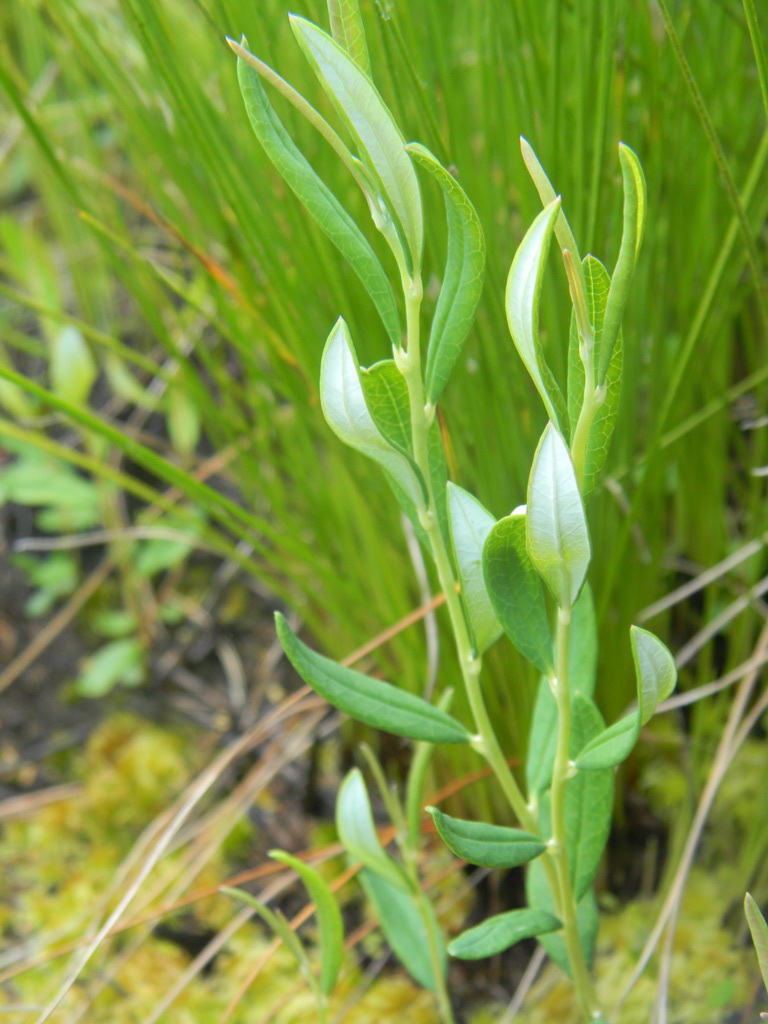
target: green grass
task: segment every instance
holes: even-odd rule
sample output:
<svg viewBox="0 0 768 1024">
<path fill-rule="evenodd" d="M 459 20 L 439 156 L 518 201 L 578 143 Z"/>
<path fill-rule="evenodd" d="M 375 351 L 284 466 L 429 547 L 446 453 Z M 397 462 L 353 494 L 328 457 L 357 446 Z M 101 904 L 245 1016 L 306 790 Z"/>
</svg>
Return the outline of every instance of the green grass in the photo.
<svg viewBox="0 0 768 1024">
<path fill-rule="evenodd" d="M 2 231 L 0 317 L 6 364 L 45 381 L 46 354 L 65 314 L 76 317 L 102 366 L 109 351 L 144 389 L 156 377 L 196 406 L 212 449 L 241 443 L 240 455 L 207 488 L 192 481 L 190 464 L 163 441 L 159 453 L 136 445 L 108 408 L 109 385 L 98 388 L 80 431 L 131 460 L 122 468 L 159 490 L 176 483 L 207 512 L 209 541 L 228 551 L 238 539 L 254 546 L 249 568 L 298 609 L 329 653 L 342 654 L 405 614 L 418 602 L 394 504 L 374 468 L 343 450 L 321 419 L 316 387 L 322 342 L 342 311 L 365 363 L 388 355 L 385 335 L 361 286 L 274 174 L 247 125 L 225 36 L 246 33 L 251 48 L 329 113 L 288 29 L 286 4 L 228 0 L 51 0 L 40 8 L 13 1 L 1 11 L 0 84 L 8 113 L 0 193 L 6 216 L 24 225 Z M 765 412 L 765 281 L 753 273 L 768 205 L 766 118 L 748 26 L 738 3 L 689 0 L 670 5 L 670 14 L 742 203 L 735 215 L 700 111 L 696 112 L 657 8 L 622 0 L 510 4 L 383 1 L 364 5 L 374 72 L 407 137 L 421 140 L 456 169 L 483 222 L 488 248 L 488 276 L 475 330 L 442 404 L 458 479 L 500 517 L 521 501 L 542 418 L 507 331 L 502 302 L 504 281 L 516 246 L 539 205 L 519 155 L 518 135 L 529 138 L 560 193 L 581 247 L 613 265 L 620 233 L 619 138 L 629 142 L 642 158 L 649 187 L 649 211 L 642 257 L 625 322 L 626 383 L 607 471 L 627 497 L 628 514 L 606 488 L 594 495 L 592 520 L 601 539 L 592 575 L 602 625 L 601 703 L 611 720 L 633 696 L 627 627 L 640 609 L 674 583 L 669 557 L 707 566 L 764 529 L 763 486 L 748 470 L 768 461 L 766 432 L 741 433 L 732 413 L 738 401 Z M 497 688 L 491 700 L 523 742 L 534 689 L 521 663 L 505 644 L 489 658 Z M 325 144 L 277 99 L 276 106 L 313 164 L 375 241 L 362 202 Z M 560 270 L 549 275 L 544 312 L 548 358 L 564 374 L 568 304 Z M 423 681 L 419 630 L 411 630 L 389 646 L 381 664 L 396 680 L 416 690 Z M 728 667 L 750 655 L 753 629 L 729 632 Z M 428 235 L 425 281 L 442 272 L 444 237 Z M 442 224 L 440 195 L 426 182 L 427 225 Z M 316 0 L 299 11 L 324 25 L 324 5 Z M 452 681 L 450 645 L 444 643 L 442 683 Z M 711 678 L 707 657 L 688 679 Z M 743 579 L 756 580 L 759 566 L 749 562 Z M 56 418 L 68 422 L 73 411 L 59 404 Z M 40 412 L 52 405 L 38 394 Z"/>
</svg>

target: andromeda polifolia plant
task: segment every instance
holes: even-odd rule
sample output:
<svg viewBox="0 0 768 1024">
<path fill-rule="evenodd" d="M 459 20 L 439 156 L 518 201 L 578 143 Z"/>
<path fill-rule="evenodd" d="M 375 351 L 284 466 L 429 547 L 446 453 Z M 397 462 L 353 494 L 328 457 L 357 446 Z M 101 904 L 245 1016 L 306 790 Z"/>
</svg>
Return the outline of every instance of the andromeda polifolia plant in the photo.
<svg viewBox="0 0 768 1024">
<path fill-rule="evenodd" d="M 544 205 L 517 249 L 507 280 L 505 301 L 510 334 L 550 419 L 534 455 L 525 503 L 498 521 L 470 492 L 450 481 L 435 411 L 470 330 L 481 293 L 485 261 L 483 232 L 476 212 L 455 176 L 424 145 L 406 142 L 373 82 L 363 26 L 356 0 L 329 2 L 332 35 L 301 17 L 290 16 L 294 34 L 346 131 L 350 144 L 295 90 L 240 43 L 231 41 L 248 118 L 266 153 L 313 218 L 337 246 L 366 288 L 391 345 L 392 357 L 361 368 L 347 323 L 340 317 L 327 339 L 321 365 L 320 396 L 326 421 L 343 442 L 378 463 L 433 567 L 445 600 L 470 713 L 466 722 L 450 714 L 445 699 L 433 704 L 393 685 L 341 665 L 307 647 L 278 613 L 276 630 L 287 656 L 301 677 L 331 704 L 362 723 L 413 741 L 417 747 L 401 805 L 373 756 L 368 761 L 396 828 L 400 857 L 396 861 L 380 844 L 362 774 L 353 770 L 340 789 L 337 812 L 339 835 L 351 857 L 363 864 L 362 881 L 393 948 L 419 982 L 434 990 L 443 1021 L 452 1021 L 444 942 L 433 910 L 423 893 L 417 865 L 425 769 L 435 744 L 469 745 L 488 764 L 508 802 L 517 827 L 458 819 L 429 807 L 438 831 L 452 852 L 470 863 L 496 868 L 526 867 L 526 902 L 463 932 L 447 946 L 452 957 L 480 960 L 533 936 L 571 977 L 586 1020 L 604 1020 L 590 971 L 598 926 L 593 884 L 609 833 L 615 768 L 631 753 L 642 727 L 675 686 L 676 672 L 669 650 L 649 632 L 633 626 L 630 637 L 637 678 L 637 708 L 607 727 L 593 699 L 598 643 L 588 573 L 592 548 L 585 508 L 605 461 L 619 402 L 623 346 L 621 323 L 640 247 L 645 210 L 645 183 L 638 159 L 627 145 L 619 148 L 624 194 L 622 241 L 612 273 L 593 255 L 582 258 L 560 201 L 529 144 L 522 142 L 523 158 Z M 486 707 L 481 678 L 484 653 L 503 633 L 541 674 L 523 780 L 515 777 Z M 367 238 L 299 151 L 268 100 L 265 82 L 284 96 L 330 143 L 365 196 L 370 214 L 397 266 L 401 301 Z M 549 366 L 539 329 L 542 280 L 553 237 L 562 256 L 572 307 L 566 381 L 558 381 Z M 448 237 L 446 266 L 428 336 L 422 338 L 422 255 L 424 235 L 420 176 L 444 195 Z"/>
</svg>

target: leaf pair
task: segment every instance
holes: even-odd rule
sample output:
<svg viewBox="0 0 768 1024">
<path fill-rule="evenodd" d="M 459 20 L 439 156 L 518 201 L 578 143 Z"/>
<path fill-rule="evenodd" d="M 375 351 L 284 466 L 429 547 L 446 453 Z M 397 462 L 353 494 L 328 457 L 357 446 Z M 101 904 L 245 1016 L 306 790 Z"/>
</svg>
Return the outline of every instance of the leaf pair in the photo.
<svg viewBox="0 0 768 1024">
<path fill-rule="evenodd" d="M 574 608 L 583 586 L 591 553 L 585 513 L 573 465 L 566 444 L 554 425 L 550 422 L 537 449 L 530 477 L 526 511 L 514 513 L 496 523 L 488 533 L 483 550 L 484 581 L 490 602 L 505 633 L 522 654 L 546 676 L 554 673 L 553 645 L 549 614 L 542 584 L 544 580 L 559 607 L 569 609 Z"/>
</svg>

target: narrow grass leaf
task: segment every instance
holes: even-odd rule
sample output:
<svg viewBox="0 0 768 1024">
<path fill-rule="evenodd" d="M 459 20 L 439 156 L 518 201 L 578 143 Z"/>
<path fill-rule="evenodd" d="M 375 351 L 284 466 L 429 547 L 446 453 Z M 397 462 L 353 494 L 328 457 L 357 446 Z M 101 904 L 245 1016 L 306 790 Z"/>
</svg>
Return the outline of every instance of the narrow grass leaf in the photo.
<svg viewBox="0 0 768 1024">
<path fill-rule="evenodd" d="M 414 505 L 422 505 L 426 497 L 423 485 L 408 457 L 385 437 L 377 425 L 367 405 L 360 367 L 348 329 L 344 321 L 340 318 L 329 335 L 321 361 L 320 394 L 323 413 L 331 428 L 342 441 L 380 464 L 396 482 L 400 489 Z"/>
<path fill-rule="evenodd" d="M 543 273 L 553 231 L 560 209 L 560 199 L 555 199 L 536 218 L 524 237 L 514 257 L 507 281 L 505 303 L 509 329 L 518 352 L 538 391 L 551 420 L 560 427 L 565 425 L 565 405 L 561 391 L 545 361 L 539 335 L 539 311 Z"/>
<path fill-rule="evenodd" d="M 271 850 L 269 856 L 290 867 L 298 874 L 305 886 L 315 906 L 319 932 L 319 943 L 321 957 L 320 986 L 324 994 L 329 994 L 334 986 L 343 960 L 344 944 L 344 931 L 341 913 L 335 897 L 322 875 L 313 867 L 281 850 Z"/>
<path fill-rule="evenodd" d="M 378 876 L 389 881 L 391 885 L 402 891 L 408 889 L 408 882 L 402 869 L 385 851 L 379 839 L 374 822 L 367 790 L 362 774 L 356 767 L 348 773 L 339 790 L 336 806 L 336 826 L 340 840 L 351 858 L 360 862 Z"/>
<path fill-rule="evenodd" d="M 341 48 L 345 50 L 367 76 L 371 78 L 371 66 L 364 26 L 359 5 L 357 0 L 328 0 L 328 10 L 332 37 Z"/>
<path fill-rule="evenodd" d="M 624 189 L 623 230 L 619 253 L 610 284 L 604 316 L 602 345 L 598 365 L 598 384 L 602 384 L 606 377 L 618 336 L 642 240 L 646 203 L 646 185 L 641 165 L 635 153 L 627 145 L 619 144 L 619 151 Z"/>
<path fill-rule="evenodd" d="M 548 586 L 560 608 L 571 608 L 575 602 L 585 578 L 591 552 L 584 509 L 572 461 L 566 444 L 556 427 L 550 422 L 545 430 L 536 452 L 530 476 L 527 507 L 527 539 L 529 555 L 536 569 Z"/>
<path fill-rule="evenodd" d="M 470 735 L 463 725 L 445 712 L 423 700 L 394 686 L 340 665 L 336 662 L 313 651 L 297 638 L 282 615 L 276 613 L 277 633 L 287 657 L 304 681 L 336 708 L 373 727 L 411 739 L 439 743 L 469 743 Z"/>
<path fill-rule="evenodd" d="M 768 990 L 768 925 L 755 900 L 748 892 L 745 897 L 744 908 L 751 935 L 757 954 L 759 967 L 766 990 Z"/>
<path fill-rule="evenodd" d="M 592 493 L 605 463 L 618 412 L 623 362 L 623 341 L 620 329 L 604 382 L 605 398 L 593 420 L 586 451 L 581 487 L 584 500 Z M 587 256 L 582 264 L 589 318 L 592 326 L 594 340 L 593 357 L 595 365 L 599 365 L 602 348 L 604 319 L 610 284 L 610 279 L 603 265 L 594 256 Z M 584 366 L 579 354 L 579 334 L 574 313 L 571 320 L 568 360 L 568 412 L 572 437 L 584 401 L 585 376 Z"/>
<path fill-rule="evenodd" d="M 577 904 L 577 926 L 580 945 L 589 967 L 594 957 L 599 919 L 597 903 L 594 893 L 590 888 Z M 554 913 L 555 908 L 554 903 L 542 862 L 539 860 L 534 862 L 526 873 L 526 893 L 528 901 L 532 908 Z M 550 933 L 541 935 L 539 941 L 551 959 L 570 976 L 572 976 L 566 945 L 561 934 Z"/>
<path fill-rule="evenodd" d="M 431 991 L 436 991 L 437 984 L 430 954 L 430 940 L 437 944 L 441 963 L 441 971 L 444 976 L 447 968 L 447 958 L 441 932 L 431 904 L 425 901 L 423 905 L 428 916 L 427 920 L 423 917 L 412 896 L 372 871 L 364 868 L 359 877 L 361 885 L 376 910 L 383 933 L 398 960 L 418 984 Z"/>
<path fill-rule="evenodd" d="M 549 675 L 553 670 L 552 637 L 545 597 L 541 581 L 529 555 L 526 544 L 526 515 L 514 514 L 502 519 L 490 530 L 483 549 L 483 573 L 488 595 L 502 629 L 521 653 L 542 672 Z"/>
<path fill-rule="evenodd" d="M 487 538 L 495 524 L 495 519 L 474 496 L 456 484 L 448 483 L 448 501 L 451 541 L 460 582 L 462 602 L 467 614 L 477 652 L 481 654 L 499 638 L 502 629 L 488 594 L 483 573 L 483 548 Z"/>
<path fill-rule="evenodd" d="M 401 332 L 400 319 L 392 287 L 372 248 L 357 226 L 296 146 L 269 102 L 258 73 L 239 56 L 237 62 L 238 79 L 248 118 L 255 134 L 274 166 L 316 222 L 342 254 L 362 283 L 377 309 L 393 345 L 399 345 Z"/>
<path fill-rule="evenodd" d="M 467 960 L 478 960 L 498 954 L 525 939 L 557 931 L 561 926 L 561 922 L 554 914 L 540 909 L 529 908 L 512 911 L 491 917 L 479 925 L 464 932 L 450 943 L 448 949 L 452 956 Z"/>
<path fill-rule="evenodd" d="M 666 699 L 672 692 L 676 683 L 677 674 L 673 656 L 662 642 L 653 633 L 632 625 L 630 635 L 637 680 L 638 702 L 637 710 L 622 718 L 592 740 L 581 752 L 576 760 L 577 768 L 592 770 L 612 767 L 624 761 L 634 748 L 642 726 L 650 720 L 660 702 Z"/>
<path fill-rule="evenodd" d="M 425 386 L 427 402 L 436 404 L 460 355 L 471 327 L 482 291 L 485 268 L 485 244 L 482 228 L 475 209 L 456 179 L 427 148 L 417 143 L 409 143 L 406 148 L 413 158 L 436 178 L 444 193 L 448 234 L 446 267 L 431 328 L 425 371 Z"/>
<path fill-rule="evenodd" d="M 306 19 L 292 15 L 290 21 L 298 41 L 324 88 L 347 125 L 359 148 L 360 154 L 380 184 L 382 197 L 391 212 L 396 231 L 402 242 L 409 271 L 413 277 L 420 269 L 423 240 L 423 220 L 420 191 L 414 168 L 404 147 L 405 141 L 380 95 L 366 74 L 331 37 Z"/>
<path fill-rule="evenodd" d="M 546 848 L 546 843 L 539 837 L 519 829 L 459 819 L 448 815 L 433 807 L 427 807 L 443 840 L 455 855 L 472 864 L 501 869 L 517 867 L 539 856 Z"/>
</svg>

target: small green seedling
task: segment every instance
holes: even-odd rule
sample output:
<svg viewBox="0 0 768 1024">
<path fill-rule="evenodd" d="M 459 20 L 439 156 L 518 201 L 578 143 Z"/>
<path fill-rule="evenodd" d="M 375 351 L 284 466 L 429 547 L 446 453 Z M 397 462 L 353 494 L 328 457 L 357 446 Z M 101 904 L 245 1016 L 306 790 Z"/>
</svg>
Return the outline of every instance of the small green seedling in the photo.
<svg viewBox="0 0 768 1024">
<path fill-rule="evenodd" d="M 316 869 L 283 851 L 272 850 L 269 856 L 293 869 L 301 879 L 314 905 L 319 935 L 320 958 L 319 973 L 313 968 L 310 956 L 302 942 L 280 911 L 273 910 L 257 898 L 237 888 L 222 887 L 221 891 L 242 901 L 254 908 L 276 936 L 280 939 L 295 958 L 315 997 L 318 1023 L 325 1024 L 328 1017 L 328 999 L 335 986 L 342 963 L 344 948 L 344 935 L 342 918 L 335 898 L 327 882 Z"/>
<path fill-rule="evenodd" d="M 756 902 L 748 892 L 744 902 L 745 912 L 750 931 L 757 955 L 761 974 L 767 993 L 768 991 L 768 925 Z M 768 1020 L 768 1013 L 763 1012 L 760 1017 L 764 1020 Z"/>
<path fill-rule="evenodd" d="M 525 235 L 512 262 L 504 297 L 510 334 L 549 419 L 534 456 L 525 504 L 498 521 L 472 494 L 450 481 L 435 410 L 469 335 L 482 289 L 486 254 L 480 219 L 456 178 L 424 145 L 406 142 L 372 80 L 362 21 L 355 0 L 330 2 L 331 36 L 303 18 L 290 16 L 294 34 L 349 137 L 352 149 L 303 97 L 241 44 L 232 42 L 243 99 L 252 127 L 274 165 L 367 288 L 393 356 L 362 368 L 349 329 L 341 317 L 329 333 L 321 363 L 320 398 L 326 421 L 344 443 L 378 463 L 430 560 L 446 602 L 470 716 L 464 723 L 448 710 L 313 652 L 278 613 L 276 630 L 288 658 L 305 681 L 337 708 L 371 726 L 417 743 L 403 810 L 374 758 L 368 761 L 397 831 L 400 860 L 384 851 L 373 823 L 368 792 L 358 769 L 348 775 L 339 792 L 336 825 L 349 855 L 363 865 L 362 882 L 392 947 L 417 981 L 434 991 L 444 1024 L 452 1022 L 442 935 L 419 882 L 418 857 L 424 766 L 435 744 L 468 745 L 486 761 L 507 799 L 517 827 L 456 819 L 430 807 L 439 833 L 456 856 L 487 867 L 526 866 L 527 907 L 514 907 L 464 932 L 448 944 L 448 954 L 471 960 L 493 955 L 534 936 L 572 980 L 586 1021 L 604 1020 L 590 972 L 599 922 L 593 884 L 610 830 L 615 767 L 629 755 L 643 726 L 676 685 L 675 663 L 666 647 L 650 632 L 633 627 L 630 636 L 637 677 L 638 708 L 607 728 L 593 698 L 598 642 L 593 603 L 587 575 L 593 551 L 585 505 L 602 472 L 618 410 L 623 354 L 621 324 L 642 239 L 646 189 L 639 160 L 627 145 L 618 147 L 624 187 L 623 236 L 612 274 L 594 256 L 581 257 L 560 200 L 529 144 L 522 140 L 523 158 L 544 206 Z M 541 674 L 523 785 L 512 772 L 485 705 L 481 679 L 483 654 L 503 633 Z M 275 87 L 331 144 L 366 199 L 369 211 L 398 267 L 401 305 L 373 247 L 290 138 L 269 102 L 263 81 Z M 567 379 L 559 382 L 548 363 L 538 327 L 543 277 L 553 238 L 562 256 L 572 307 Z M 421 338 L 423 215 L 419 172 L 443 193 L 448 231 L 447 260 L 428 339 Z"/>
</svg>

